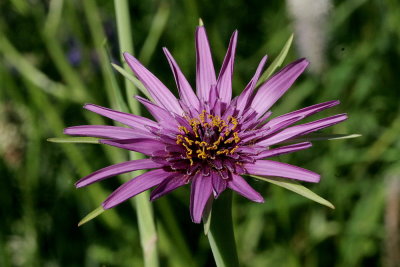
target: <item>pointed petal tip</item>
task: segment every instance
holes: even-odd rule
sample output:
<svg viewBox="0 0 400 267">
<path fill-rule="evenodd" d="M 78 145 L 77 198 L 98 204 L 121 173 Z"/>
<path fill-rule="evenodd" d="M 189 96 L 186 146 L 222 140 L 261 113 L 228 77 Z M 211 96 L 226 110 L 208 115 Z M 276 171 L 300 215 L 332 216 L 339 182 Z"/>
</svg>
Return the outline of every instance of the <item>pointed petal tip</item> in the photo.
<svg viewBox="0 0 400 267">
<path fill-rule="evenodd" d="M 87 185 L 79 181 L 78 181 L 73 185 L 77 188 L 81 188 Z"/>
<path fill-rule="evenodd" d="M 133 57 L 130 53 L 126 52 L 123 52 L 123 55 L 126 60 L 128 57 L 130 58 Z"/>
<path fill-rule="evenodd" d="M 261 203 L 265 203 L 265 199 L 263 198 L 259 198 L 261 199 L 254 200 L 254 202 Z"/>
</svg>

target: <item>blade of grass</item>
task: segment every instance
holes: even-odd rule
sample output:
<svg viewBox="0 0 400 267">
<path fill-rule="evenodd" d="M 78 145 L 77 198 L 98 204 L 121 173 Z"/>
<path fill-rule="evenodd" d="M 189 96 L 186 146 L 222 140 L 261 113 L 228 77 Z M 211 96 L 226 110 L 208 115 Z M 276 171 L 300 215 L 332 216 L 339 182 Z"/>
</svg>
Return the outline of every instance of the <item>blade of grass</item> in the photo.
<svg viewBox="0 0 400 267">
<path fill-rule="evenodd" d="M 164 1 L 162 1 L 159 6 L 157 12 L 154 17 L 148 34 L 146 39 L 139 54 L 139 59 L 144 65 L 148 64 L 155 49 L 162 33 L 166 25 L 169 16 L 170 10 L 168 3 Z"/>
<path fill-rule="evenodd" d="M 61 83 L 55 82 L 47 77 L 44 73 L 39 70 L 30 62 L 16 50 L 3 33 L 0 32 L 1 37 L 0 40 L 0 52 L 5 58 L 20 74 L 31 82 L 36 86 L 42 90 L 47 93 L 63 99 L 68 98 L 68 91 L 66 87 Z M 75 101 L 79 101 L 78 99 L 72 99 Z"/>
</svg>

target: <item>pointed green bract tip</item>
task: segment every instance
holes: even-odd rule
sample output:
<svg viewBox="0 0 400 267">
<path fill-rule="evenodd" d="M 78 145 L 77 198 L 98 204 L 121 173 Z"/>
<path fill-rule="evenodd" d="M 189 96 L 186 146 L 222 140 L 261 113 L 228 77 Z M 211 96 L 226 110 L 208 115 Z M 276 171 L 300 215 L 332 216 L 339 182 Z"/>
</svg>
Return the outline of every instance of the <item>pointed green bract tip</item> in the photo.
<svg viewBox="0 0 400 267">
<path fill-rule="evenodd" d="M 199 26 L 204 26 L 203 20 L 200 18 L 199 19 Z"/>
<path fill-rule="evenodd" d="M 251 177 L 271 183 L 275 185 L 279 186 L 296 193 L 311 200 L 328 207 L 332 209 L 336 209 L 332 203 L 325 199 L 321 197 L 309 189 L 303 186 L 296 181 L 295 180 L 275 177 L 268 177 L 253 175 L 248 175 Z"/>
<path fill-rule="evenodd" d="M 106 210 L 101 206 L 97 208 L 84 217 L 78 224 L 78 226 L 81 226 L 86 223 L 98 216 Z"/>
<path fill-rule="evenodd" d="M 49 142 L 58 143 L 86 143 L 95 144 L 99 144 L 99 142 L 100 138 L 90 137 L 63 137 L 61 138 L 47 138 L 48 143 Z"/>
</svg>

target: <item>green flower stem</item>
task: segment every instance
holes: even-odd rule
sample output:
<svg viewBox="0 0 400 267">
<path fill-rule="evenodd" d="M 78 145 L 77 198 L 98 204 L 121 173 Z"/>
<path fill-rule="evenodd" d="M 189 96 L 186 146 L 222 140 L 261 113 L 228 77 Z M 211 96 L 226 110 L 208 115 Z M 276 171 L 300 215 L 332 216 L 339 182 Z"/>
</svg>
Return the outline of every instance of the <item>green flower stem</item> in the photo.
<svg viewBox="0 0 400 267">
<path fill-rule="evenodd" d="M 136 205 L 136 210 L 143 253 L 144 261 L 144 266 L 149 267 L 159 267 L 157 247 L 157 235 L 154 222 L 152 206 L 149 200 L 149 196 L 148 192 L 144 192 L 134 198 Z M 131 35 L 129 8 L 127 0 L 114 0 L 117 22 L 117 26 L 120 46 L 120 50 L 133 53 L 133 45 Z M 137 90 L 133 84 L 129 81 L 125 80 L 126 91 L 128 96 L 129 105 L 133 113 L 139 115 L 140 113 L 140 109 L 137 101 L 130 101 L 133 95 L 137 95 Z M 130 159 L 137 159 L 141 158 L 140 153 L 130 152 Z M 126 70 L 128 70 L 127 64 L 123 63 Z M 135 172 L 135 174 L 140 174 L 144 172 Z M 122 62 L 124 62 L 123 57 Z"/>
<path fill-rule="evenodd" d="M 237 253 L 234 234 L 233 228 L 232 213 L 232 193 L 230 190 L 226 190 L 217 200 L 213 202 L 211 222 L 210 229 L 208 235 L 209 242 L 211 247 L 216 264 L 219 267 L 234 267 L 239 266 Z"/>
</svg>

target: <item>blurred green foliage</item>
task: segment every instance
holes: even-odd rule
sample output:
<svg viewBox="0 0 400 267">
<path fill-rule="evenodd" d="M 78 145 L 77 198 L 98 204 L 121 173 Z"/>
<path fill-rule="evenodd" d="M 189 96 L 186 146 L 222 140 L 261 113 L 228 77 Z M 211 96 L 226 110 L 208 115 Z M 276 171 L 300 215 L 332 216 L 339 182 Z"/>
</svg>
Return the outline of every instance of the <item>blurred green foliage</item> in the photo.
<svg viewBox="0 0 400 267">
<path fill-rule="evenodd" d="M 48 137 L 62 136 L 63 127 L 84 124 L 107 124 L 111 122 L 83 110 L 81 105 L 86 102 L 115 107 L 111 87 L 123 87 L 123 76 L 111 70 L 110 61 L 120 64 L 120 59 L 113 1 L 73 1 L 6 0 L 0 2 L 0 218 L 0 266 L 142 266 L 142 257 L 133 202 L 123 204 L 79 228 L 77 224 L 82 217 L 95 208 L 126 178 L 112 179 L 77 191 L 72 184 L 78 179 L 103 166 L 125 160 L 128 156 L 117 149 L 89 144 L 57 144 L 45 142 Z M 328 24 L 326 58 L 328 66 L 319 75 L 305 74 L 272 110 L 278 115 L 307 105 L 340 98 L 342 104 L 333 110 L 324 112 L 323 116 L 346 111 L 351 119 L 324 132 L 333 133 L 362 133 L 359 139 L 318 142 L 309 150 L 281 157 L 280 160 L 322 173 L 322 183 L 307 186 L 334 204 L 337 210 L 331 210 L 283 189 L 258 181 L 251 182 L 266 198 L 265 204 L 254 204 L 236 195 L 234 210 L 235 229 L 240 261 L 243 266 L 396 266 L 396 236 L 399 232 L 399 200 L 393 188 L 400 177 L 400 142 L 397 137 L 400 130 L 400 92 L 398 88 L 400 63 L 400 2 L 392 0 L 345 0 L 334 1 Z M 283 1 L 237 1 L 154 0 L 129 2 L 135 53 L 169 88 L 176 88 L 160 47 L 168 47 L 192 83 L 195 79 L 194 31 L 200 16 L 206 25 L 216 65 L 220 67 L 231 32 L 236 28 L 240 32 L 235 66 L 234 89 L 237 95 L 252 75 L 261 57 L 267 53 L 272 61 L 293 31 L 293 26 Z M 155 202 L 154 207 L 162 266 L 210 266 L 214 264 L 202 226 L 191 223 L 188 209 L 189 189 L 183 188 Z M 293 47 L 285 63 L 300 57 Z"/>
</svg>

